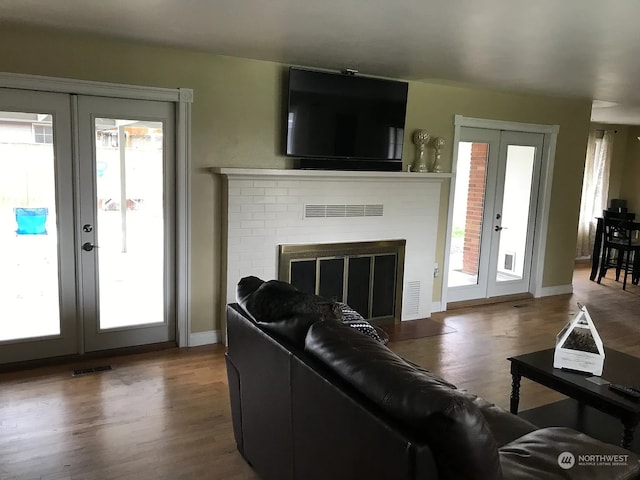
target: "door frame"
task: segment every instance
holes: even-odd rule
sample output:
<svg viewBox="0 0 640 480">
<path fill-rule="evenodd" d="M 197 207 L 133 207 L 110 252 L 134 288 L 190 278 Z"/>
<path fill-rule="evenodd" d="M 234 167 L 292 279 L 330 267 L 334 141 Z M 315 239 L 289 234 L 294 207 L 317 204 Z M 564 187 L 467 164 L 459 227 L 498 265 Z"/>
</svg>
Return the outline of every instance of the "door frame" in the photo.
<svg viewBox="0 0 640 480">
<path fill-rule="evenodd" d="M 540 175 L 540 185 L 538 193 L 538 205 L 535 222 L 536 228 L 534 232 L 533 245 L 532 265 L 528 291 L 535 297 L 542 296 L 542 281 L 548 226 L 548 222 L 555 155 L 559 125 L 547 125 L 485 119 L 455 115 L 454 120 L 454 134 L 452 160 L 452 177 L 450 183 L 449 202 L 445 238 L 445 247 L 442 272 L 442 283 L 440 303 L 440 311 L 447 311 L 447 290 L 453 214 L 453 205 L 455 193 L 458 146 L 462 126 L 465 127 L 533 133 L 540 133 L 544 135 L 541 170 Z"/>
<path fill-rule="evenodd" d="M 192 174 L 191 163 L 191 114 L 193 99 L 193 90 L 186 88 L 174 89 L 79 80 L 55 77 L 0 72 L 0 88 L 7 88 L 77 95 L 98 96 L 115 98 L 174 102 L 176 107 L 176 152 L 175 156 L 176 166 L 176 203 L 175 210 L 176 230 L 175 234 L 176 248 L 176 270 L 175 274 L 176 302 L 176 336 L 179 347 L 190 347 L 191 315 L 191 204 L 192 200 L 191 193 Z M 78 145 L 73 145 L 74 155 L 78 152 Z M 78 328 L 78 336 L 82 335 L 82 328 Z M 80 336 L 78 345 L 82 345 Z"/>
</svg>

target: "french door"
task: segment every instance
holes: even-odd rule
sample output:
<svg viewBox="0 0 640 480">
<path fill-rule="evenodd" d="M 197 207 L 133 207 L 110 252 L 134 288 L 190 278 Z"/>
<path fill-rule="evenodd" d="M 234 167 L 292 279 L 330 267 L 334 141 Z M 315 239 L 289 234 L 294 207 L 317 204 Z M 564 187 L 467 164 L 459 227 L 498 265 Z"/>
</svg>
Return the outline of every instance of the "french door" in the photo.
<svg viewBox="0 0 640 480">
<path fill-rule="evenodd" d="M 174 104 L 167 102 L 138 101 L 5 89 L 0 89 L 0 287 L 0 363 L 56 356 L 173 340 L 175 335 L 174 294 L 174 212 Z"/>
<path fill-rule="evenodd" d="M 530 291 L 531 265 L 536 214 L 538 201 L 544 134 L 462 127 L 458 144 L 449 264 L 447 279 L 447 302 L 494 297 Z"/>
</svg>

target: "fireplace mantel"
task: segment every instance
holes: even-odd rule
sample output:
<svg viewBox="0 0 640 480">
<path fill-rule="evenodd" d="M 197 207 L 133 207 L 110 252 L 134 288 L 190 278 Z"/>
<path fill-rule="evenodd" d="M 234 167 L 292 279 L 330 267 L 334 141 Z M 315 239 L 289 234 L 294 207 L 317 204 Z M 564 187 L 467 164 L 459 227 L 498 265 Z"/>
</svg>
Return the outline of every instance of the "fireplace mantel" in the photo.
<svg viewBox="0 0 640 480">
<path fill-rule="evenodd" d="M 225 167 L 213 167 L 209 170 L 215 174 L 224 175 L 228 177 L 238 177 L 249 178 L 253 177 L 268 178 L 309 179 L 342 179 L 352 181 L 355 179 L 376 179 L 385 178 L 406 181 L 440 181 L 451 177 L 452 173 L 426 173 L 399 171 L 390 172 L 376 171 L 347 171 L 325 170 L 281 169 L 257 169 Z"/>
<path fill-rule="evenodd" d="M 378 241 L 404 239 L 406 243 L 402 302 L 402 320 L 425 318 L 431 316 L 436 242 L 441 185 L 452 174 L 442 173 L 301 170 L 286 169 L 210 168 L 211 173 L 220 176 L 223 182 L 223 271 L 221 279 L 222 297 L 228 302 L 235 301 L 236 285 L 243 276 L 253 275 L 267 280 L 278 278 L 278 253 L 280 245 Z"/>
</svg>

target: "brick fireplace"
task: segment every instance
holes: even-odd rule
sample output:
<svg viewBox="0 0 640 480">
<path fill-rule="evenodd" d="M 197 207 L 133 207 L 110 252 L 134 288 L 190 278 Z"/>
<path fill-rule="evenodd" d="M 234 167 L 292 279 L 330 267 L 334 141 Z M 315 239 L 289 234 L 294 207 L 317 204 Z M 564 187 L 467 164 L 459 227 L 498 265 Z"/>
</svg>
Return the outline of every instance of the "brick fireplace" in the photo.
<svg viewBox="0 0 640 480">
<path fill-rule="evenodd" d="M 226 262 L 222 279 L 222 296 L 228 302 L 235 302 L 235 287 L 242 277 L 253 274 L 266 280 L 278 278 L 280 248 L 284 245 L 298 245 L 400 241 L 404 244 L 404 257 L 401 271 L 398 301 L 402 320 L 425 318 L 431 316 L 435 259 L 435 251 L 441 184 L 444 179 L 450 178 L 450 174 L 440 174 L 397 172 L 368 172 L 215 168 L 212 173 L 223 176 L 223 258 Z"/>
</svg>

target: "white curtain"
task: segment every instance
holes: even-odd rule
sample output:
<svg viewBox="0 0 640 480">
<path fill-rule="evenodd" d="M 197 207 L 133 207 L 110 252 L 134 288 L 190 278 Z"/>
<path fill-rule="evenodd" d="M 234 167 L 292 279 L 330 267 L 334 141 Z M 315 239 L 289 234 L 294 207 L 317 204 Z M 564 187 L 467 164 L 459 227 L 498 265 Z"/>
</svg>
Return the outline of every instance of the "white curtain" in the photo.
<svg viewBox="0 0 640 480">
<path fill-rule="evenodd" d="M 601 139 L 597 137 L 597 131 L 590 131 L 585 165 L 578 232 L 578 239 L 576 253 L 577 257 L 591 256 L 595 237 L 596 221 L 595 217 L 602 216 L 602 211 L 607 208 L 609 181 L 609 175 L 614 134 L 614 131 L 605 131 Z"/>
</svg>

